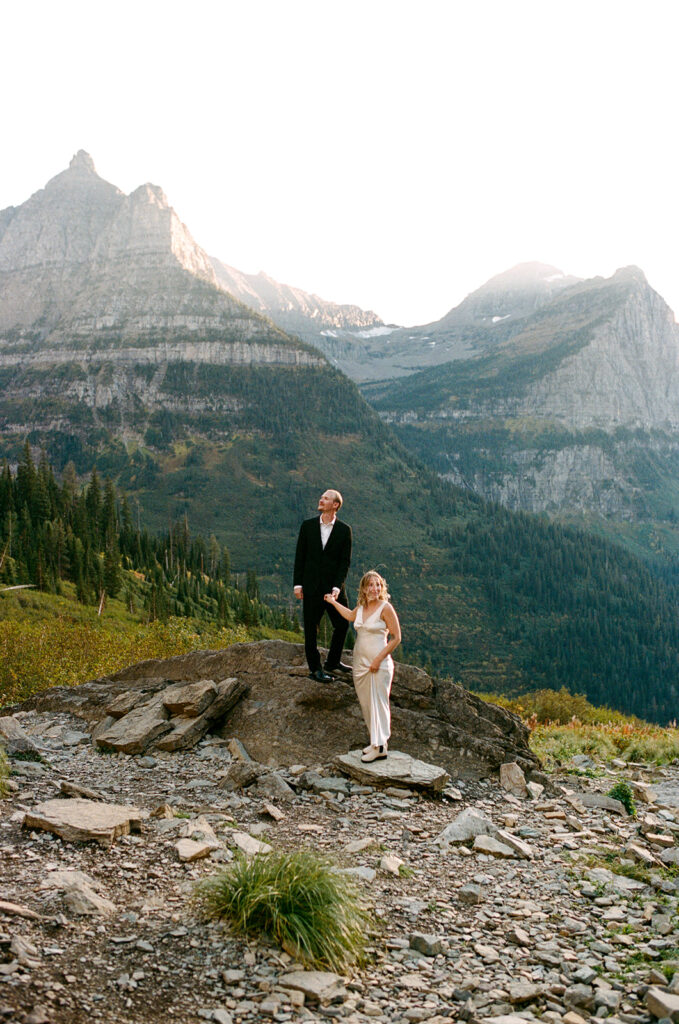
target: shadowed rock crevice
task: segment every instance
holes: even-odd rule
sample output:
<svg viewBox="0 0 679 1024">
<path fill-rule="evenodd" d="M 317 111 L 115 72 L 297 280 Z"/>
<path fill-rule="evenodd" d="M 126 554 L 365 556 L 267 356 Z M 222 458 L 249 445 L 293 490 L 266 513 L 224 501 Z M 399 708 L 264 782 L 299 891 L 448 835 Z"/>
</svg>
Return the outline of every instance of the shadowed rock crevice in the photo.
<svg viewBox="0 0 679 1024">
<path fill-rule="evenodd" d="M 189 746 L 208 731 L 239 739 L 258 763 L 285 765 L 331 761 L 337 754 L 362 746 L 366 740 L 365 729 L 352 683 L 338 680 L 326 686 L 309 679 L 302 646 L 277 640 L 234 645 L 219 651 L 198 651 L 168 659 L 143 661 L 112 675 L 72 688 L 55 688 L 30 699 L 20 707 L 27 709 L 69 711 L 88 722 L 97 745 L 138 754 L 156 745 L 164 749 L 181 749 Z M 528 731 L 519 718 L 506 710 L 484 702 L 448 680 L 433 681 L 422 669 L 397 663 L 392 695 L 392 746 L 412 756 L 433 762 L 458 775 L 485 773 L 513 760 L 529 773 L 540 767 L 528 744 Z M 141 724 L 148 722 L 149 732 L 145 734 Z"/>
</svg>

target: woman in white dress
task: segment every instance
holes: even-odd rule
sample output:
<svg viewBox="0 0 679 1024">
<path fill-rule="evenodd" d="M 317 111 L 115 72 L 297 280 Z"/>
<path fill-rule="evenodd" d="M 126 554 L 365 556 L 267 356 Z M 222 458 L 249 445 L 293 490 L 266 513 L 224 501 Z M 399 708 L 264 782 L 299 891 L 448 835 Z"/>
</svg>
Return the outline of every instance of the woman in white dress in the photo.
<svg viewBox="0 0 679 1024">
<path fill-rule="evenodd" d="M 390 715 L 389 698 L 394 671 L 392 653 L 401 642 L 401 628 L 395 611 L 389 600 L 386 582 L 377 571 L 369 571 L 360 580 L 357 607 L 351 610 L 339 604 L 331 594 L 325 594 L 325 601 L 334 606 L 343 617 L 354 624 L 357 635 L 353 653 L 352 671 L 354 684 L 370 738 L 369 744 L 362 752 L 362 762 L 386 759 L 390 734 Z"/>
</svg>

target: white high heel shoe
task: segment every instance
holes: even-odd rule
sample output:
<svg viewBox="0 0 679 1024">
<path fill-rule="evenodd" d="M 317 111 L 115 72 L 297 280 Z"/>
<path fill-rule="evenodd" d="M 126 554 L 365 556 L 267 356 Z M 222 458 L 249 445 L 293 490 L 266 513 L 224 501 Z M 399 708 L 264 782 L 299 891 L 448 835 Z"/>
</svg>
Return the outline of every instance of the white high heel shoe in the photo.
<svg viewBox="0 0 679 1024">
<path fill-rule="evenodd" d="M 368 751 L 362 755 L 361 760 L 362 762 L 367 763 L 387 758 L 387 750 L 386 745 L 381 745 L 377 746 L 371 746 Z"/>
<path fill-rule="evenodd" d="M 363 755 L 368 754 L 373 748 L 374 750 L 373 746 L 369 745 L 362 749 L 362 753 Z M 388 746 L 386 742 L 383 746 L 385 752 L 388 752 Z"/>
</svg>

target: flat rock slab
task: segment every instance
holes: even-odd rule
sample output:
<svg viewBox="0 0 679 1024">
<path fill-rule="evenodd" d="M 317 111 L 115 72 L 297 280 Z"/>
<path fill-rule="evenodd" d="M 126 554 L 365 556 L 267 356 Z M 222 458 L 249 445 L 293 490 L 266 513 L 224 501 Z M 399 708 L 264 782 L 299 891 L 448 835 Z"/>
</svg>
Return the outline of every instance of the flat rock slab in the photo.
<svg viewBox="0 0 679 1024">
<path fill-rule="evenodd" d="M 386 785 L 399 784 L 439 792 L 443 790 L 450 780 L 448 772 L 442 768 L 417 759 L 398 751 L 390 751 L 386 759 L 367 763 L 361 762 L 361 750 L 356 750 L 336 757 L 334 763 L 347 774 L 365 783 Z"/>
<path fill-rule="evenodd" d="M 131 806 L 108 804 L 81 799 L 54 799 L 44 802 L 24 814 L 23 827 L 33 829 L 39 829 L 51 832 L 68 841 L 89 841 L 93 840 L 106 847 L 110 846 L 117 837 L 128 834 L 132 831 L 140 831 L 141 821 L 148 813 Z"/>
<path fill-rule="evenodd" d="M 585 807 L 609 810 L 624 817 L 629 816 L 625 807 L 620 801 L 606 795 L 598 793 L 578 793 L 578 798 Z"/>
<path fill-rule="evenodd" d="M 342 977 L 331 972 L 311 971 L 296 971 L 281 977 L 278 982 L 281 987 L 302 991 L 309 1000 L 324 1003 L 330 1001 L 343 990 Z"/>
<path fill-rule="evenodd" d="M 106 749 L 112 749 L 130 754 L 142 754 L 152 741 L 173 728 L 161 699 L 156 696 L 152 701 L 136 707 L 107 728 L 93 737 L 97 746 Z"/>
<path fill-rule="evenodd" d="M 184 718 L 194 718 L 202 714 L 213 701 L 217 694 L 217 688 L 214 680 L 202 680 L 192 683 L 174 685 L 164 691 L 162 695 L 162 701 L 171 716 L 178 716 Z"/>
</svg>

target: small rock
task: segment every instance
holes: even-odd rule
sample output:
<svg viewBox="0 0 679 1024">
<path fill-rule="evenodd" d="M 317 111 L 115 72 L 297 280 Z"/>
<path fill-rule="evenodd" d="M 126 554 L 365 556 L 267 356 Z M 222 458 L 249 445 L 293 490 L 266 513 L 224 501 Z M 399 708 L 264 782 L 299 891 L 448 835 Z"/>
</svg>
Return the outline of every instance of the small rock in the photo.
<svg viewBox="0 0 679 1024">
<path fill-rule="evenodd" d="M 491 836 L 483 835 L 479 835 L 474 838 L 473 849 L 478 852 L 500 858 L 512 858 L 517 856 L 516 851 L 506 844 L 500 842 Z"/>
<path fill-rule="evenodd" d="M 179 859 L 183 862 L 190 862 L 208 857 L 215 847 L 207 842 L 202 842 L 187 838 L 182 838 L 176 842 L 175 846 Z"/>
<path fill-rule="evenodd" d="M 500 766 L 500 784 L 501 788 L 517 797 L 523 797 L 527 796 L 527 791 L 525 775 L 519 765 L 514 762 L 505 763 Z"/>
<path fill-rule="evenodd" d="M 679 1020 L 679 995 L 675 995 L 656 986 L 651 986 L 646 993 L 645 999 L 646 1007 L 652 1015 L 660 1019 L 669 1018 L 675 1021 Z"/>
<path fill-rule="evenodd" d="M 248 762 L 253 761 L 247 750 L 241 741 L 235 737 L 230 739 L 227 744 L 227 748 L 235 760 L 239 761 Z"/>
<path fill-rule="evenodd" d="M 234 844 L 247 856 L 253 856 L 259 854 L 267 854 L 271 852 L 272 848 L 269 844 L 262 842 L 243 832 L 237 831 L 231 831 L 231 838 Z"/>
<path fill-rule="evenodd" d="M 388 873 L 398 877 L 400 873 L 400 868 L 406 863 L 401 859 L 394 855 L 385 855 L 380 862 L 380 868 Z"/>
<path fill-rule="evenodd" d="M 423 933 L 416 932 L 409 935 L 409 943 L 410 947 L 428 957 L 433 957 L 442 952 L 442 944 L 441 939 L 433 935 L 427 935 Z"/>
</svg>

